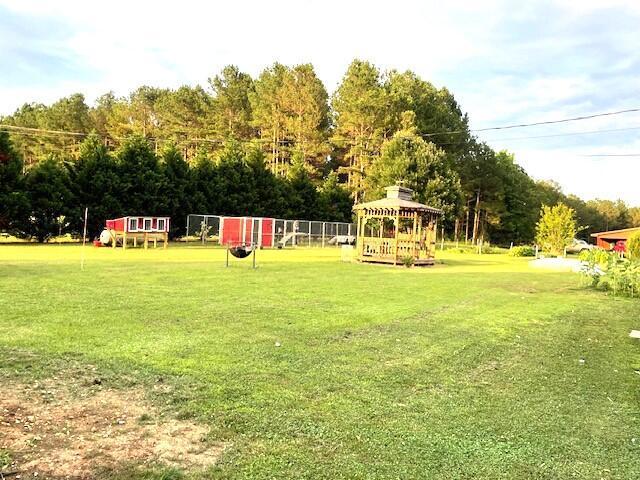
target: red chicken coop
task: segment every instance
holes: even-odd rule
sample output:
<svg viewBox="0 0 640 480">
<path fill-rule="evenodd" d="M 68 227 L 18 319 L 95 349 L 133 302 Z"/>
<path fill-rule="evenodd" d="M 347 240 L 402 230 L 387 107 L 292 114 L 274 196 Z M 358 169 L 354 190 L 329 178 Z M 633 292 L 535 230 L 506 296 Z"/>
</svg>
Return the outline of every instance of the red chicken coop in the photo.
<svg viewBox="0 0 640 480">
<path fill-rule="evenodd" d="M 146 250 L 151 240 L 156 248 L 158 241 L 163 241 L 163 248 L 167 248 L 170 219 L 169 217 L 149 216 L 127 216 L 114 219 L 106 220 L 105 227 L 100 236 L 100 242 L 104 245 L 110 245 L 114 248 L 120 244 L 125 250 L 128 242 L 131 241 L 133 246 L 137 246 L 138 242 L 141 242 Z"/>
</svg>

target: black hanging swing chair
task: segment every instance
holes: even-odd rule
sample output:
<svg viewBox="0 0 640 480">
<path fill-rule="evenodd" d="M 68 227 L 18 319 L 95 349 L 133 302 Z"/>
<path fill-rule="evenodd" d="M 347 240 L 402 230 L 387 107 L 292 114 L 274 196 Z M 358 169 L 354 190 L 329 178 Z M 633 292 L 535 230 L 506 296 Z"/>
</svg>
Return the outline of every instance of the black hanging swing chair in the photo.
<svg viewBox="0 0 640 480">
<path fill-rule="evenodd" d="M 237 246 L 229 247 L 229 253 L 236 258 L 242 259 L 248 257 L 254 250 L 256 248 L 255 245 L 239 245 Z"/>
</svg>

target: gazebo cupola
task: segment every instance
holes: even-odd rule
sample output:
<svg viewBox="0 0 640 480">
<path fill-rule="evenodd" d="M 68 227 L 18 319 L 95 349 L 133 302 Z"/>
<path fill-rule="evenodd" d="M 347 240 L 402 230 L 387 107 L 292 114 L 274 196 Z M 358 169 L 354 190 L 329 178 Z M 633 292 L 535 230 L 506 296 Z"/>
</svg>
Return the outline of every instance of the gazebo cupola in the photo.
<svg viewBox="0 0 640 480">
<path fill-rule="evenodd" d="M 386 188 L 386 198 L 359 204 L 353 207 L 357 214 L 357 231 L 356 258 L 363 262 L 376 262 L 397 264 L 406 262 L 408 256 L 414 265 L 430 265 L 434 264 L 437 221 L 443 211 L 417 202 L 412 200 L 413 190 L 402 186 L 391 186 Z"/>
</svg>

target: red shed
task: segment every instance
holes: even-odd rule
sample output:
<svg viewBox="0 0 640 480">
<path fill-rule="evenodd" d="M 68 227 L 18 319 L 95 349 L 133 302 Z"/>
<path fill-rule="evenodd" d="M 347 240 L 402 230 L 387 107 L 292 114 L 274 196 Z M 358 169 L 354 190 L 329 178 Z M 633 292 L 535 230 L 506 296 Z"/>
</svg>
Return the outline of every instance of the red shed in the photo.
<svg viewBox="0 0 640 480">
<path fill-rule="evenodd" d="M 131 239 L 135 247 L 138 241 L 142 241 L 146 249 L 149 240 L 153 241 L 156 247 L 158 239 L 164 242 L 164 249 L 168 244 L 168 235 L 170 223 L 170 217 L 148 216 L 127 216 L 114 219 L 106 220 L 105 230 L 101 236 L 101 243 L 106 244 L 111 243 L 114 248 L 119 240 L 121 241 L 123 248 L 126 248 L 127 241 Z"/>
<path fill-rule="evenodd" d="M 222 217 L 220 221 L 220 244 L 233 246 L 253 244 L 262 247 L 272 247 L 274 242 L 274 234 L 275 222 L 273 218 L 237 217 Z"/>
<path fill-rule="evenodd" d="M 596 238 L 596 242 L 597 246 L 606 250 L 611 250 L 615 246 L 617 242 L 622 242 L 626 245 L 627 240 L 636 233 L 640 232 L 640 227 L 634 227 L 625 229 L 601 232 L 591 234 L 591 236 Z"/>
</svg>

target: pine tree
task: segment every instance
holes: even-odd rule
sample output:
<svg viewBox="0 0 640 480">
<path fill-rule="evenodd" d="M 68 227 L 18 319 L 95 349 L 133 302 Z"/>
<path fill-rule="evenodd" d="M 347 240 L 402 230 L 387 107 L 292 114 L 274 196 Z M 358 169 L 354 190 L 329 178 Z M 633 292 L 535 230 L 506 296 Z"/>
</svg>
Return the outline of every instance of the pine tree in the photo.
<svg viewBox="0 0 640 480">
<path fill-rule="evenodd" d="M 283 104 L 283 87 L 288 70 L 283 64 L 275 63 L 272 67 L 263 71 L 254 84 L 255 88 L 249 95 L 252 112 L 252 126 L 257 129 L 258 135 L 269 152 L 268 163 L 272 172 L 277 175 L 286 175 L 290 161 L 290 153 L 287 148 L 286 131 L 286 119 L 285 108 Z"/>
<path fill-rule="evenodd" d="M 214 97 L 212 101 L 212 116 L 210 120 L 217 138 L 247 140 L 255 136 L 255 129 L 251 126 L 252 111 L 249 97 L 254 90 L 253 80 L 248 74 L 241 72 L 236 66 L 230 65 L 225 67 L 219 75 L 209 79 L 209 83 L 214 93 Z"/>
<path fill-rule="evenodd" d="M 170 141 L 174 146 L 179 145 L 184 153 L 184 157 L 188 160 L 194 157 L 198 149 L 200 143 L 208 144 L 205 139 L 214 131 L 208 124 L 208 120 L 211 116 L 212 106 L 212 98 L 199 86 L 193 87 L 183 86 L 176 90 L 167 92 L 159 97 L 153 106 L 157 117 L 157 136 L 165 142 Z"/>
<path fill-rule="evenodd" d="M 353 191 L 356 202 L 362 199 L 364 191 L 364 180 L 370 165 L 378 153 L 381 145 L 388 132 L 388 98 L 382 84 L 379 71 L 370 63 L 358 60 L 354 60 L 349 67 L 346 74 L 332 99 L 332 105 L 335 117 L 335 130 L 332 140 L 343 152 L 344 158 L 342 171 L 347 173 L 347 184 Z"/>
<path fill-rule="evenodd" d="M 320 176 L 329 150 L 326 143 L 328 137 L 329 119 L 328 95 L 324 86 L 317 76 L 311 64 L 296 65 L 287 71 L 284 77 L 281 96 L 283 100 L 282 105 L 284 116 L 285 138 L 292 141 L 294 150 L 299 153 L 304 161 L 313 167 L 314 176 Z"/>
</svg>

